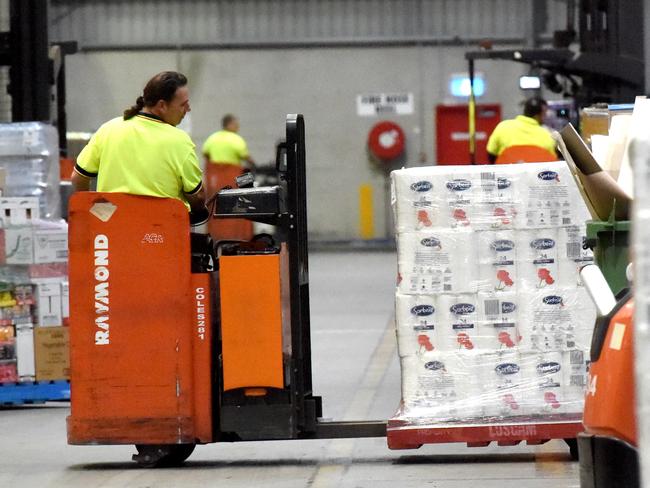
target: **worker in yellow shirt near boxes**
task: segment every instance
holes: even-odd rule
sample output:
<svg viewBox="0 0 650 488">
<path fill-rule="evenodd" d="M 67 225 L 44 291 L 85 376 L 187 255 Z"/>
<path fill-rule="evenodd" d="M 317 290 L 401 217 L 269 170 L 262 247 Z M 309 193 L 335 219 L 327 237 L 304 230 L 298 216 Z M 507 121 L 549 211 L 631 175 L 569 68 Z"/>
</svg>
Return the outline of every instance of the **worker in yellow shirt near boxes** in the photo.
<svg viewBox="0 0 650 488">
<path fill-rule="evenodd" d="M 135 105 L 125 111 L 122 117 L 115 118 L 103 124 L 92 137 L 78 156 L 71 179 L 75 191 L 88 191 L 92 178 L 97 178 L 97 192 L 117 192 L 166 198 L 180 199 L 194 215 L 207 217 L 201 171 L 192 140 L 186 132 L 176 127 L 190 109 L 186 76 L 180 73 L 168 71 L 157 74 L 146 84 L 142 96 L 138 97 Z"/>
<path fill-rule="evenodd" d="M 227 114 L 222 119 L 222 129 L 210 135 L 203 145 L 203 152 L 205 159 L 206 187 L 209 195 L 213 195 L 217 191 L 227 186 L 236 188 L 235 178 L 243 173 L 245 167 L 254 169 L 254 162 L 249 153 L 245 140 L 238 134 L 239 128 L 239 121 L 233 114 Z M 252 222 L 242 219 L 210 219 L 209 224 L 209 231 L 214 240 L 241 239 L 250 239 L 252 235 Z"/>
<path fill-rule="evenodd" d="M 504 164 L 519 162 L 543 162 L 558 160 L 555 148 L 556 144 L 549 131 L 541 125 L 547 108 L 547 102 L 539 97 L 532 97 L 525 102 L 523 114 L 513 119 L 503 121 L 498 124 L 489 138 L 487 144 L 487 150 L 489 163 Z"/>
</svg>

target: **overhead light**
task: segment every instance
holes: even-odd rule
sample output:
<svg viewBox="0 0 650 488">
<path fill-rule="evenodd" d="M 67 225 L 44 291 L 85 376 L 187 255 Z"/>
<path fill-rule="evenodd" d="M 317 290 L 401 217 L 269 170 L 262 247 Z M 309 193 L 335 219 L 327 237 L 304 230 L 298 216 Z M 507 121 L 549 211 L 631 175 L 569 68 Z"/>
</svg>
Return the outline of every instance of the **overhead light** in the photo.
<svg viewBox="0 0 650 488">
<path fill-rule="evenodd" d="M 470 97 L 470 78 L 465 74 L 452 74 L 450 78 L 449 87 L 452 96 L 457 97 Z M 474 96 L 477 97 L 484 95 L 486 87 L 485 81 L 483 73 L 476 73 L 474 77 Z"/>
<path fill-rule="evenodd" d="M 537 76 L 526 75 L 519 78 L 519 85 L 520 89 L 525 90 L 537 90 L 541 88 L 541 79 Z"/>
</svg>

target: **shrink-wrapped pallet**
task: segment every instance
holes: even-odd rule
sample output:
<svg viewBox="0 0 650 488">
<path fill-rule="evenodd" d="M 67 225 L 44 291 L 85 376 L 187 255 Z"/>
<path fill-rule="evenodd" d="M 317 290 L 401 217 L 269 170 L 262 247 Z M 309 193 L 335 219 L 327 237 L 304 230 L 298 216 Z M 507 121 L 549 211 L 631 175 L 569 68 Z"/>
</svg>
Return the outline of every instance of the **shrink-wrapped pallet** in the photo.
<svg viewBox="0 0 650 488">
<path fill-rule="evenodd" d="M 582 410 L 582 395 L 586 382 L 590 340 L 596 313 L 579 277 L 579 268 L 594 261 L 592 253 L 583 246 L 588 212 L 565 162 L 486 167 L 423 167 L 392 172 L 392 194 L 398 249 L 398 283 L 396 299 L 396 326 L 402 374 L 402 408 L 397 418 L 418 424 L 478 422 L 498 423 L 507 419 L 576 418 Z"/>
</svg>

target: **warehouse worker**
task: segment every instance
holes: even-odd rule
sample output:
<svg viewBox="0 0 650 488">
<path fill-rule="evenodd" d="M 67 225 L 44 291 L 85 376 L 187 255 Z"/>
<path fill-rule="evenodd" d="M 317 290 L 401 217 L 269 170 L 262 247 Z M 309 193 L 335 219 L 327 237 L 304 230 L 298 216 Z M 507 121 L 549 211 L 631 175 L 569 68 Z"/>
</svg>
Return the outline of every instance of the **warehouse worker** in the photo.
<svg viewBox="0 0 650 488">
<path fill-rule="evenodd" d="M 519 157 L 521 161 L 534 162 L 540 162 L 557 160 L 556 145 L 549 131 L 541 125 L 547 108 L 547 102 L 540 97 L 532 97 L 525 102 L 523 114 L 513 119 L 503 121 L 498 124 L 489 138 L 487 145 L 488 159 L 490 163 L 516 162 Z M 504 151 L 508 150 L 512 151 L 520 147 L 522 151 L 513 158 L 508 158 Z M 502 160 L 498 158 L 503 155 Z"/>
<path fill-rule="evenodd" d="M 180 199 L 194 215 L 207 217 L 201 170 L 199 166 L 194 144 L 186 132 L 176 127 L 190 110 L 189 96 L 186 77 L 182 73 L 167 71 L 156 75 L 148 81 L 141 96 L 137 98 L 135 105 L 124 111 L 123 116 L 110 120 L 102 125 L 79 154 L 71 179 L 75 191 L 88 191 L 92 178 L 97 178 L 97 192 L 117 192 L 158 197 Z"/>
<path fill-rule="evenodd" d="M 210 135 L 203 145 L 202 151 L 205 159 L 206 186 L 209 196 L 225 187 L 236 187 L 235 178 L 243 173 L 245 168 L 254 168 L 255 164 L 248 151 L 246 142 L 238 133 L 240 127 L 237 117 L 232 114 L 227 114 L 221 120 L 222 129 Z M 209 230 L 214 240 L 235 239 L 246 240 L 252 238 L 252 222 L 242 219 L 212 219 L 209 223 Z"/>
</svg>

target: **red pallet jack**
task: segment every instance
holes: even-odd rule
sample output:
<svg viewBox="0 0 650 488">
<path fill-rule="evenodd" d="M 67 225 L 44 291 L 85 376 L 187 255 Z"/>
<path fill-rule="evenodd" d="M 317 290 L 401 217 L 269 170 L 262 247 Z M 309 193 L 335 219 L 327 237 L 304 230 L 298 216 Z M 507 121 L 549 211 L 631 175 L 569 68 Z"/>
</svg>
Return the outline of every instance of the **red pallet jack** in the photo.
<svg viewBox="0 0 650 488">
<path fill-rule="evenodd" d="M 395 420 L 387 421 L 322 421 L 322 399 L 312 393 L 304 124 L 302 115 L 287 116 L 286 141 L 278 147 L 276 165 L 278 186 L 225 189 L 214 195 L 214 218 L 244 218 L 276 226 L 276 234 L 257 236 L 250 241 L 212 242 L 207 235 L 191 233 L 188 213 L 181 201 L 112 193 L 77 193 L 70 199 L 69 240 L 71 359 L 71 413 L 67 422 L 69 444 L 134 444 L 138 452 L 132 459 L 144 467 L 179 465 L 191 454 L 196 444 L 265 440 L 388 437 L 389 448 L 414 448 L 430 442 L 466 442 L 470 445 L 485 445 L 492 441 L 509 446 L 524 440 L 534 445 L 553 438 L 574 438 L 580 428 L 579 421 L 410 428 Z"/>
</svg>

